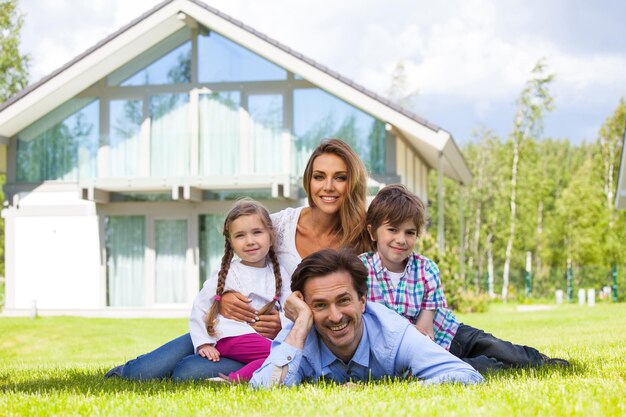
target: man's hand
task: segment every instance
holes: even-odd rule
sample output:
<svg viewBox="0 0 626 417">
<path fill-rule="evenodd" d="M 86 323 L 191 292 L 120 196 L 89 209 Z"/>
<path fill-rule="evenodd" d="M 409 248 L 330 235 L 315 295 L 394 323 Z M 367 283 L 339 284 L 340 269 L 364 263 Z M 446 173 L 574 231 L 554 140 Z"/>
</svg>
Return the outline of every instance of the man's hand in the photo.
<svg viewBox="0 0 626 417">
<path fill-rule="evenodd" d="M 251 300 L 240 293 L 234 292 L 229 292 L 222 295 L 220 305 L 220 314 L 225 317 L 231 319 L 241 321 L 241 322 L 252 323 L 259 319 L 256 310 L 250 306 Z"/>
<path fill-rule="evenodd" d="M 260 315 L 258 320 L 250 325 L 255 329 L 256 332 L 265 337 L 273 340 L 282 328 L 279 312 L 273 309 L 269 314 L 264 315 Z"/>
<path fill-rule="evenodd" d="M 285 302 L 285 307 L 286 316 L 294 322 L 294 324 L 289 334 L 284 341 L 292 346 L 300 349 L 304 348 L 304 343 L 309 332 L 313 325 L 313 314 L 311 309 L 306 303 L 302 294 L 300 291 L 295 291 L 289 296 Z"/>
<path fill-rule="evenodd" d="M 204 344 L 199 347 L 197 353 L 202 357 L 206 358 L 211 361 L 215 362 L 219 361 L 220 355 L 219 351 L 213 346 L 209 344 Z"/>
<path fill-rule="evenodd" d="M 284 307 L 285 312 L 285 316 L 292 321 L 295 322 L 301 313 L 303 312 L 306 314 L 312 315 L 312 312 L 310 308 L 306 303 L 302 294 L 300 291 L 295 291 L 286 299 Z"/>
</svg>

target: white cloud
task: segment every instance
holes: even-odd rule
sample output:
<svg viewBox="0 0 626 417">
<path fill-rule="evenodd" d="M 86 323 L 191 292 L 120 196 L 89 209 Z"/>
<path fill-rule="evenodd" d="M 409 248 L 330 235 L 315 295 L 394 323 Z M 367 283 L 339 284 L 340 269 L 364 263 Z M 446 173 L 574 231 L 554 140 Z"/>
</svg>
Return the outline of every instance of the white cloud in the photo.
<svg viewBox="0 0 626 417">
<path fill-rule="evenodd" d="M 405 61 L 410 90 L 417 89 L 424 100 L 438 96 L 437 101 L 466 106 L 477 120 L 484 120 L 501 110 L 502 103 L 513 103 L 538 59 L 545 57 L 550 71 L 556 73 L 553 89 L 557 99 L 557 112 L 561 102 L 571 107 L 576 102 L 581 113 L 592 105 L 603 109 L 615 107 L 620 95 L 626 94 L 626 48 L 604 48 L 590 53 L 588 48 L 577 48 L 581 34 L 567 28 L 570 15 L 562 13 L 562 2 L 549 7 L 537 0 L 499 2 L 494 0 L 451 0 L 444 2 L 428 2 L 424 0 L 341 0 L 292 1 L 288 0 L 211 0 L 207 3 L 290 47 L 381 94 L 386 94 L 396 62 Z M 76 0 L 21 0 L 20 8 L 27 13 L 23 34 L 23 49 L 33 57 L 31 72 L 34 81 L 56 69 L 106 36 L 158 4 L 162 0 L 94 0 L 87 2 Z M 602 36 L 626 39 L 626 28 L 619 15 L 608 8 L 601 10 L 594 4 L 577 3 L 577 7 L 593 8 L 594 15 L 610 22 L 606 27 L 621 31 L 616 35 L 611 32 Z M 601 29 L 586 32 L 585 38 L 594 37 Z M 502 118 L 510 119 L 510 114 L 501 114 Z M 598 43 L 590 39 L 587 45 Z"/>
</svg>

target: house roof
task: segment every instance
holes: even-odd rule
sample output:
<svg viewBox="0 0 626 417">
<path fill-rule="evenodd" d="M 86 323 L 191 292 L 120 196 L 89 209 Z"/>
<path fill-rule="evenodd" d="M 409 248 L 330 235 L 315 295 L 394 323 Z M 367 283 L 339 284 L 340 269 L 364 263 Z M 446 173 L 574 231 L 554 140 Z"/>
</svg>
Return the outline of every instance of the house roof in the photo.
<svg viewBox="0 0 626 417">
<path fill-rule="evenodd" d="M 318 86 L 358 108 L 395 127 L 418 151 L 425 162 L 432 168 L 438 167 L 440 155 L 445 175 L 463 184 L 469 184 L 473 176 L 451 134 L 438 126 L 399 106 L 315 61 L 310 59 L 249 26 L 197 0 L 166 0 L 132 21 L 47 76 L 19 92 L 0 106 L 0 137 L 11 137 L 44 115 L 120 67 L 141 53 L 185 26 L 185 15 L 269 60 L 299 75 Z"/>
<path fill-rule="evenodd" d="M 618 209 L 626 210 L 626 127 L 623 136 L 622 142 L 621 161 L 619 170 L 615 202 L 617 210 Z"/>
</svg>

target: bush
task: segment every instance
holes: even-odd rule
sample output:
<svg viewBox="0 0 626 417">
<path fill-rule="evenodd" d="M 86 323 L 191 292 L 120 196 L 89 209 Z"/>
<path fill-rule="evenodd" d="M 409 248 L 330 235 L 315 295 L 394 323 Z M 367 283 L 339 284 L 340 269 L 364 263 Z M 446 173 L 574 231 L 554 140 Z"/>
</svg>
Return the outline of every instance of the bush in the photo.
<svg viewBox="0 0 626 417">
<path fill-rule="evenodd" d="M 448 300 L 450 307 L 455 311 L 462 313 L 482 313 L 487 312 L 490 301 L 488 295 L 471 290 L 459 288 L 451 299 Z"/>
</svg>

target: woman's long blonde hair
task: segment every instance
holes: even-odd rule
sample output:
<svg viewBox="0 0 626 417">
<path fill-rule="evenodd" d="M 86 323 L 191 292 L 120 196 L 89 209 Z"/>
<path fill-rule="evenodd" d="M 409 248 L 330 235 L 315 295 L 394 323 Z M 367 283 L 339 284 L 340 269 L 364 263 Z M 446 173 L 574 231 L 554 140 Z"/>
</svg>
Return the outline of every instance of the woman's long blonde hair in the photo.
<svg viewBox="0 0 626 417">
<path fill-rule="evenodd" d="M 251 199 L 245 198 L 237 201 L 227 215 L 225 219 L 222 233 L 225 239 L 224 252 L 221 262 L 214 302 L 207 314 L 205 321 L 207 329 L 209 335 L 214 336 L 216 334 L 217 316 L 219 312 L 221 304 L 221 298 L 224 293 L 225 283 L 233 256 L 233 251 L 230 239 L 230 227 L 235 220 L 242 216 L 257 215 L 270 234 L 271 240 L 271 245 L 268 254 L 269 259 L 272 263 L 275 279 L 275 297 L 260 310 L 258 314 L 267 314 L 273 309 L 277 301 L 280 299 L 282 286 L 282 279 L 279 265 L 277 257 L 273 248 L 273 244 L 275 240 L 275 234 L 272 225 L 271 219 L 267 210 L 259 203 Z"/>
</svg>

